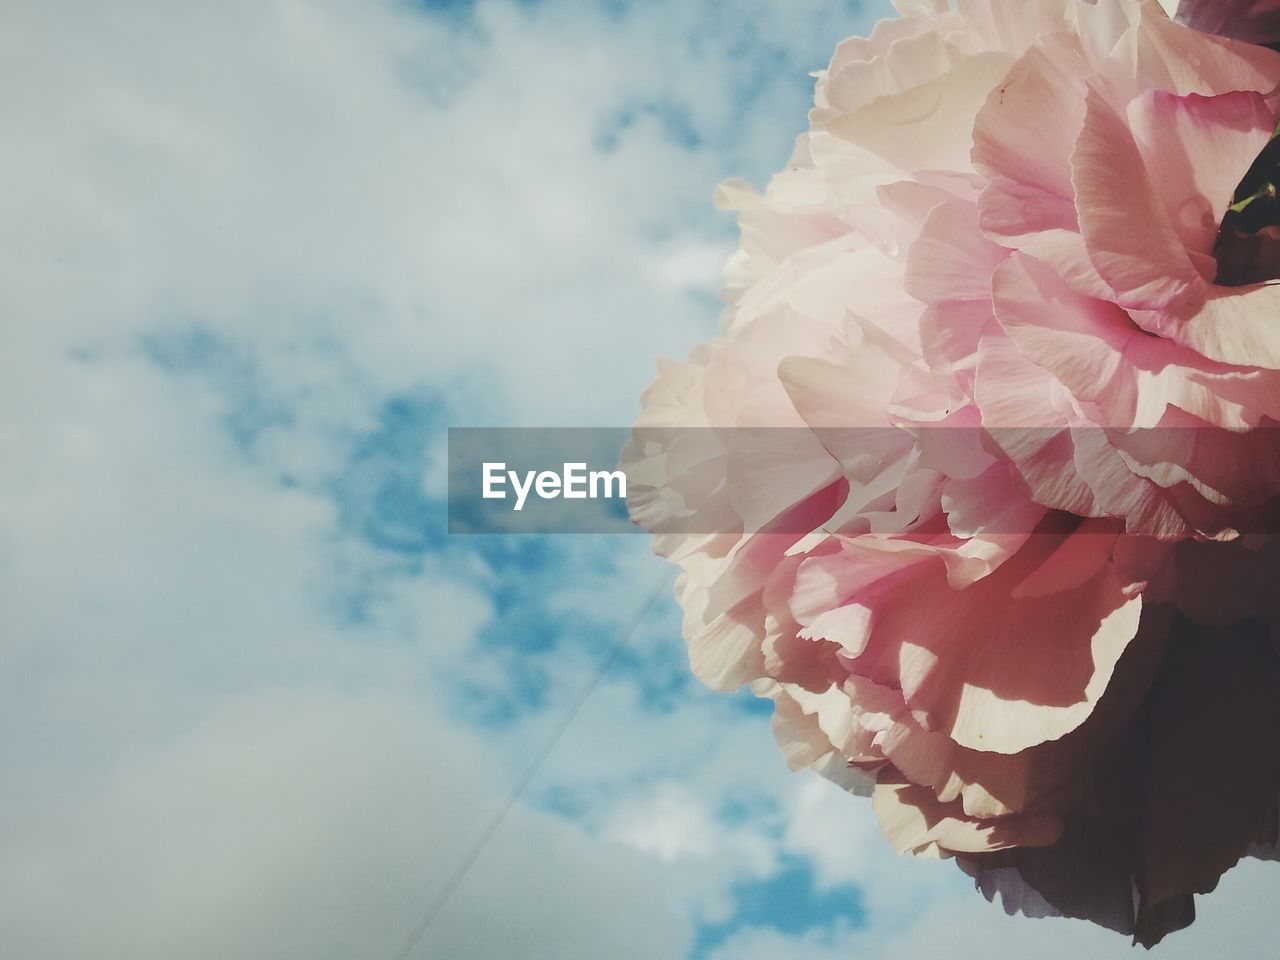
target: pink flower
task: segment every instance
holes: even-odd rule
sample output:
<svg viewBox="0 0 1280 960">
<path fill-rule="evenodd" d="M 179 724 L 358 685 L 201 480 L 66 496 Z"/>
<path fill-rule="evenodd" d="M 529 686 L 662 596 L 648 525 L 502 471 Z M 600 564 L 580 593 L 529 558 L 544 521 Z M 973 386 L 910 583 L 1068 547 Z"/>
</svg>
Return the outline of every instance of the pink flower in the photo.
<svg viewBox="0 0 1280 960">
<path fill-rule="evenodd" d="M 935 0 L 903 0 L 904 16 L 841 44 L 818 83 L 810 131 L 763 195 L 727 183 L 718 202 L 739 212 L 743 245 L 728 267 L 722 334 L 683 362 L 662 361 L 627 453 L 634 519 L 658 533 L 655 547 L 684 569 L 678 588 L 693 672 L 718 689 L 747 685 L 775 702 L 774 731 L 792 767 L 812 767 L 855 792 L 871 793 L 885 833 L 900 850 L 954 857 L 1009 909 L 1089 917 L 1151 943 L 1192 918 L 1191 900 L 1256 843 L 1275 844 L 1280 765 L 1276 656 L 1275 544 L 1251 533 L 1274 521 L 1280 481 L 1280 285 L 1220 283 L 1214 245 L 1237 186 L 1276 128 L 1280 54 L 1179 26 L 1152 0 L 962 0 L 956 11 Z"/>
</svg>

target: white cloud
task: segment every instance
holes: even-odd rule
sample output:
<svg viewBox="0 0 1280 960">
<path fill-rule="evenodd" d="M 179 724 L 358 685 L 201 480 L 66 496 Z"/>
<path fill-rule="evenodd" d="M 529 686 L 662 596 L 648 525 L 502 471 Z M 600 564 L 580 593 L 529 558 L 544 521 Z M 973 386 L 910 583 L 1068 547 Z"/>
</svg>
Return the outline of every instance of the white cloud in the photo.
<svg viewBox="0 0 1280 960">
<path fill-rule="evenodd" d="M 476 636 L 498 609 L 499 573 L 479 557 L 388 554 L 342 527 L 335 477 L 389 398 L 434 389 L 471 422 L 626 424 L 658 353 L 679 354 L 715 327 L 706 299 L 732 234 L 709 208 L 715 180 L 779 167 L 804 121 L 803 70 L 817 68 L 853 17 L 829 3 L 637 4 L 615 13 L 574 3 L 479 2 L 465 31 L 407 4 L 348 0 L 9 2 L 0 43 L 4 181 L 21 187 L 0 193 L 0 307 L 9 320 L 0 397 L 0 597 L 7 627 L 0 651 L 0 923 L 7 952 L 29 957 L 373 957 L 393 949 L 591 672 L 657 569 L 639 540 L 565 544 L 564 579 L 543 600 L 555 616 L 602 624 L 603 640 L 538 657 L 518 643 L 486 650 Z M 863 884 L 876 928 L 815 934 L 804 944 L 747 929 L 733 948 L 843 951 L 845 943 L 908 944 L 947 931 L 950 916 L 990 916 L 968 900 L 952 909 L 947 866 L 894 860 L 878 841 L 867 805 L 786 773 L 760 718 L 696 690 L 655 711 L 625 670 L 603 684 L 546 763 L 529 798 L 573 801 L 572 820 L 519 804 L 424 943 L 422 956 L 679 957 L 696 918 L 729 919 L 734 885 L 794 855 L 814 864 L 819 885 Z M 458 677 L 493 686 L 512 668 L 545 671 L 546 705 L 519 725 L 476 732 L 451 713 Z M 234 369 L 162 370 L 142 346 L 176 342 L 206 330 Z M 632 641 L 637 653 L 679 649 L 670 611 Z M 363 620 L 340 609 L 358 587 L 371 594 Z M 260 418 L 238 443 L 227 422 Z M 439 468 L 413 486 L 439 494 Z M 1034 936 L 1032 923 L 1000 937 Z"/>
<path fill-rule="evenodd" d="M 784 839 L 785 848 L 803 856 L 813 865 L 818 888 L 844 883 L 858 886 L 871 925 L 878 929 L 904 929 L 910 927 L 931 904 L 948 901 L 963 895 L 971 896 L 972 882 L 951 865 L 899 856 L 882 835 L 868 800 L 850 796 L 834 785 L 813 775 L 805 777 L 796 791 L 790 807 Z"/>
<path fill-rule="evenodd" d="M 335 958 L 392 956 L 503 797 L 509 785 L 483 762 L 485 744 L 458 732 L 420 703 L 382 697 L 352 697 L 321 690 L 227 700 L 190 733 L 115 770 L 110 777 L 8 842 L 0 884 L 0 918 L 7 954 L 35 959 L 64 957 Z M 682 954 L 690 929 L 670 912 L 655 864 L 621 846 L 594 841 L 561 819 L 517 808 L 423 942 L 419 955 L 469 958 L 520 956 L 592 960 L 606 954 L 629 960 L 661 960 Z"/>
<path fill-rule="evenodd" d="M 388 398 L 430 386 L 477 420 L 626 422 L 658 351 L 679 352 L 715 324 L 695 294 L 714 291 L 713 265 L 730 242 L 708 203 L 725 151 L 691 151 L 673 140 L 650 105 L 672 102 L 745 158 L 754 137 L 775 165 L 787 152 L 761 107 L 728 135 L 722 117 L 739 82 L 725 31 L 681 3 L 615 16 L 564 3 L 530 11 L 511 3 L 480 3 L 467 31 L 406 5 L 327 0 L 185 4 L 144 0 L 126 5 L 10 3 L 0 53 L 9 96 L 0 106 L 7 144 L 0 170 L 21 187 L 0 197 L 1 306 L 11 321 L 1 383 L 0 563 L 7 630 L 3 649 L 0 838 L 9 853 L 0 869 L 6 949 L 27 956 L 372 956 L 397 943 L 555 719 L 557 705 L 520 727 L 477 734 L 447 715 L 452 675 L 483 677 L 515 653 L 476 649 L 476 630 L 494 614 L 493 572 L 478 560 L 388 557 L 344 530 L 332 492 L 335 473 Z M 562 745 L 540 783 L 588 796 L 581 827 L 520 804 L 423 945 L 447 956 L 679 956 L 696 909 L 675 901 L 661 858 L 609 839 L 603 825 L 621 789 L 667 773 L 704 800 L 774 756 L 756 718 L 733 760 L 696 757 L 734 708 L 700 702 L 647 725 L 631 682 L 609 684 Z M 638 538 L 620 565 L 602 568 L 587 550 L 557 603 L 567 616 L 617 616 L 638 597 L 630 574 L 652 575 Z M 824 3 L 797 17 L 752 2 L 741 17 L 788 49 L 833 39 Z M 725 910 L 736 863 L 706 850 L 703 878 L 680 891 Z M 180 355 L 191 331 L 206 331 L 226 370 L 195 354 L 161 370 L 142 344 Z M 583 682 L 600 651 L 570 650 L 547 679 L 558 691 Z M 372 585 L 367 621 L 345 622 L 340 607 L 360 584 Z M 765 835 L 743 829 L 741 843 L 767 858 Z M 705 733 L 673 752 L 684 724 Z M 258 419 L 238 443 L 228 422 Z M 608 153 L 596 149 L 606 128 L 617 140 Z"/>
<path fill-rule="evenodd" d="M 22 147 L 7 160 L 8 175 L 29 185 L 5 199 L 8 308 L 43 320 L 28 338 L 95 342 L 127 332 L 201 321 L 256 346 L 265 373 L 286 395 L 322 385 L 334 399 L 324 414 L 350 418 L 369 402 L 356 387 L 385 390 L 424 380 L 447 384 L 467 374 L 485 379 L 502 402 L 478 414 L 554 424 L 609 416 L 624 425 L 658 352 L 681 352 L 711 329 L 715 319 L 686 290 L 715 291 L 709 264 L 729 251 L 728 225 L 710 211 L 711 186 L 728 172 L 763 172 L 782 163 L 804 118 L 802 71 L 772 72 L 751 60 L 759 40 L 819 67 L 840 29 L 828 2 L 781 10 L 758 0 L 724 8 L 671 3 L 613 15 L 588 4 L 479 2 L 473 30 L 455 39 L 444 20 L 396 4 L 317 0 L 201 5 L 142 1 L 126 5 L 28 3 L 11 10 L 2 53 L 12 85 L 30 93 L 0 107 L 8 136 Z M 670 137 L 656 113 L 679 114 L 716 149 L 690 149 Z M 597 149 L 602 131 L 621 125 L 610 153 Z M 758 86 L 748 111 L 733 108 L 748 85 Z"/>
</svg>

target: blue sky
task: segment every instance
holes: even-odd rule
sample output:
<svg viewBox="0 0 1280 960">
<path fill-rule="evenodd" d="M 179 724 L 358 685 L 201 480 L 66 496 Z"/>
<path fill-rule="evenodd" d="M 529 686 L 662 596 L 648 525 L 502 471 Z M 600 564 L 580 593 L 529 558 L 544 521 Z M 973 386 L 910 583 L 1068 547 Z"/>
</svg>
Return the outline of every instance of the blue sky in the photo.
<svg viewBox="0 0 1280 960">
<path fill-rule="evenodd" d="M 450 537 L 444 533 L 444 438 L 447 425 L 627 425 L 659 354 L 680 355 L 716 330 L 719 269 L 734 246 L 734 225 L 710 206 L 715 182 L 735 175 L 763 185 L 803 128 L 813 80 L 838 40 L 891 12 L 886 3 L 408 3 L 346 0 L 9 4 L 0 50 L 5 138 L 2 237 L 7 334 L 0 496 L 0 586 L 7 625 L 0 676 L 0 944 L 20 958 L 391 958 L 665 569 L 639 537 Z M 676 605 L 664 594 L 416 949 L 419 957 L 744 960 L 991 955 L 1122 956 L 1124 943 L 1073 923 L 1011 920 L 980 900 L 949 865 L 898 860 L 880 840 L 867 804 L 785 768 L 751 697 L 706 692 L 687 676 Z M 1172 959 L 1229 943 L 1233 957 L 1266 956 L 1263 902 L 1277 890 L 1264 866 L 1231 874 L 1195 929 L 1160 950 Z"/>
</svg>

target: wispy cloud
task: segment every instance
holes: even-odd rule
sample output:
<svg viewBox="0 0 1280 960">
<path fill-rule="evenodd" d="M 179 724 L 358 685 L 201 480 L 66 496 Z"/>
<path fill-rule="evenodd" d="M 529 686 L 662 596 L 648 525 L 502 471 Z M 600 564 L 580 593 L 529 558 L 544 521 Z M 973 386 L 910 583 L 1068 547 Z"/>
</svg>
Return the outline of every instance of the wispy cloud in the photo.
<svg viewBox="0 0 1280 960">
<path fill-rule="evenodd" d="M 420 4 L 318 0 L 190 4 L 10 3 L 0 44 L 4 174 L 1 303 L 8 319 L 0 449 L 0 590 L 6 625 L 1 675 L 0 924 L 7 953 L 25 957 L 389 957 L 485 825 L 662 569 L 639 538 L 450 538 L 445 535 L 441 460 L 447 423 L 626 425 L 658 353 L 680 353 L 715 329 L 717 273 L 734 233 L 708 204 L 714 182 L 734 174 L 760 181 L 785 161 L 810 99 L 808 70 L 821 68 L 834 42 L 888 10 L 830 2 Z M 715 695 L 688 681 L 673 604 L 646 621 L 421 944 L 422 957 L 753 957 L 903 956 L 958 921 L 1018 943 L 1061 939 L 954 895 L 964 884 L 949 871 L 897 860 L 878 838 L 867 807 L 786 771 L 749 696 Z"/>
</svg>

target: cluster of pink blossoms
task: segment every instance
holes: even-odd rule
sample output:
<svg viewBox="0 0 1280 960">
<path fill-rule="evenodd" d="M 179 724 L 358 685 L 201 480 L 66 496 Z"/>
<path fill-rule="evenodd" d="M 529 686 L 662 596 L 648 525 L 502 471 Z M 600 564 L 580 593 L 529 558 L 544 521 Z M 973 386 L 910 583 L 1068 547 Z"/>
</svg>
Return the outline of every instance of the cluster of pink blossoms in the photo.
<svg viewBox="0 0 1280 960">
<path fill-rule="evenodd" d="M 1237 187 L 1275 133 L 1280 106 L 1280 53 L 1176 23 L 1155 0 L 924 0 L 900 0 L 902 16 L 841 44 L 818 82 L 810 129 L 764 194 L 727 183 L 718 201 L 740 215 L 742 246 L 728 268 L 723 332 L 684 363 L 662 360 L 627 455 L 634 519 L 657 532 L 656 548 L 683 568 L 678 589 L 693 672 L 713 688 L 750 687 L 774 702 L 774 732 L 791 766 L 813 768 L 855 793 L 869 793 L 886 836 L 902 851 L 952 857 L 1009 910 L 1086 917 L 1151 943 L 1194 918 L 1193 900 L 1243 855 L 1275 855 L 1280 764 L 1280 546 L 1275 537 L 1280 467 L 1280 285 L 1221 281 L 1215 245 Z M 1191 3 L 1183 19 L 1218 17 L 1221 7 Z"/>
</svg>

